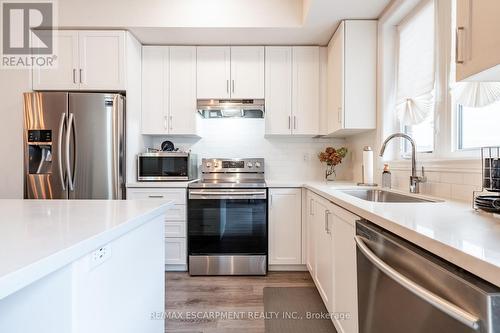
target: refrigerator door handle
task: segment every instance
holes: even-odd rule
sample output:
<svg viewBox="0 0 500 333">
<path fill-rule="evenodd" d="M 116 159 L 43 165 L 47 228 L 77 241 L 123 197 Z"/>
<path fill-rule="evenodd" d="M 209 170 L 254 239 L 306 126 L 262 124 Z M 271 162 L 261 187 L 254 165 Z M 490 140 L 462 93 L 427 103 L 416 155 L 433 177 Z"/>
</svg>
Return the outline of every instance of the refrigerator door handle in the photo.
<svg viewBox="0 0 500 333">
<path fill-rule="evenodd" d="M 118 106 L 119 102 L 118 100 L 118 96 L 115 96 L 113 101 L 112 118 L 113 116 L 112 125 L 112 157 L 113 185 L 113 199 L 121 199 L 120 190 L 121 192 L 120 183 L 120 160 L 119 162 L 121 151 L 121 144 L 119 134 L 121 131 L 121 124 L 122 120 L 120 114 Z"/>
<path fill-rule="evenodd" d="M 65 155 L 66 163 L 66 170 L 68 177 L 68 188 L 70 191 L 74 191 L 74 183 L 75 169 L 75 165 L 73 165 L 73 170 L 71 170 L 70 153 L 70 142 L 72 129 L 74 134 L 74 114 L 70 112 L 68 120 L 68 124 L 66 134 L 66 157 Z M 74 151 L 74 155 L 76 156 L 76 151 Z"/>
<path fill-rule="evenodd" d="M 66 189 L 65 182 L 65 178 L 63 174 L 62 155 L 62 150 L 63 132 L 65 128 L 66 118 L 66 114 L 67 113 L 63 112 L 60 119 L 59 126 L 58 138 L 57 147 L 57 156 L 59 172 L 59 175 L 62 186 L 62 190 L 65 191 Z"/>
</svg>

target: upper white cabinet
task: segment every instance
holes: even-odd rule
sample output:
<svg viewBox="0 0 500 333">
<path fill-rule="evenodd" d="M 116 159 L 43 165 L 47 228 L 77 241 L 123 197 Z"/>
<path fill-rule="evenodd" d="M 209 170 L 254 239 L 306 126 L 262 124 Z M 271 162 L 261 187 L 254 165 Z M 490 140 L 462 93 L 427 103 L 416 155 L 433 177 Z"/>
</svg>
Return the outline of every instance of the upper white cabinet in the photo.
<svg viewBox="0 0 500 333">
<path fill-rule="evenodd" d="M 302 212 L 301 206 L 302 202 L 300 188 L 274 188 L 269 190 L 270 199 L 269 202 L 269 264 L 284 265 L 293 265 L 302 263 Z"/>
<path fill-rule="evenodd" d="M 264 98 L 264 47 L 255 46 L 243 47 L 223 47 L 201 46 L 197 48 L 197 99 L 255 99 Z"/>
<path fill-rule="evenodd" d="M 260 99 L 264 98 L 264 47 L 246 46 L 241 46 L 237 47 L 231 47 L 231 98 L 236 99 Z"/>
<path fill-rule="evenodd" d="M 126 81 L 125 68 L 125 38 L 126 32 L 122 31 L 54 31 L 55 42 L 57 59 L 57 67 L 53 69 L 33 69 L 33 90 L 125 90 Z"/>
<path fill-rule="evenodd" d="M 197 47 L 197 99 L 230 99 L 230 86 L 231 76 L 230 72 L 231 68 L 231 51 L 230 47 L 208 47 Z"/>
<path fill-rule="evenodd" d="M 319 106 L 320 64 L 319 47 L 266 47 L 265 85 L 266 95 L 266 135 L 294 135 L 315 136 L 319 134 Z"/>
<path fill-rule="evenodd" d="M 180 135 L 197 135 L 198 116 L 196 110 L 196 48 L 187 46 L 144 46 L 142 54 L 142 119 L 141 130 L 143 134 L 159 135 L 163 134 Z"/>
<path fill-rule="evenodd" d="M 344 136 L 376 128 L 376 75 L 377 53 L 377 20 L 347 20 L 342 22 L 332 38 L 328 46 L 327 109 L 327 123 L 326 134 L 330 136 Z"/>
<path fill-rule="evenodd" d="M 457 0 L 456 63 L 456 81 L 500 81 L 500 35 L 496 32 L 500 31 L 500 21 L 497 16 L 500 12 L 500 2 L 497 0 L 482 0 L 478 1 L 468 0 Z"/>
</svg>

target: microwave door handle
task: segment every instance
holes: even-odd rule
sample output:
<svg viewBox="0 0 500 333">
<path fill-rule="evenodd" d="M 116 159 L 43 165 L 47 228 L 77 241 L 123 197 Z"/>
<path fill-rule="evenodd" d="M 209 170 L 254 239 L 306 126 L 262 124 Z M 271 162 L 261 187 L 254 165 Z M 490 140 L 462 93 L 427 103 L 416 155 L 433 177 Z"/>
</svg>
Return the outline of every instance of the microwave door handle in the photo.
<svg viewBox="0 0 500 333">
<path fill-rule="evenodd" d="M 354 239 L 358 248 L 365 257 L 376 267 L 397 283 L 415 295 L 451 317 L 475 331 L 479 330 L 479 318 L 450 302 L 419 285 L 397 271 L 386 263 L 368 248 L 361 236 L 355 236 Z"/>
<path fill-rule="evenodd" d="M 62 153 L 62 149 L 63 133 L 65 129 L 66 117 L 66 113 L 62 113 L 61 116 L 59 124 L 59 128 L 57 146 L 57 159 L 59 172 L 60 182 L 61 180 L 62 190 L 65 191 L 66 190 L 65 181 L 65 176 L 63 172 Z"/>
</svg>

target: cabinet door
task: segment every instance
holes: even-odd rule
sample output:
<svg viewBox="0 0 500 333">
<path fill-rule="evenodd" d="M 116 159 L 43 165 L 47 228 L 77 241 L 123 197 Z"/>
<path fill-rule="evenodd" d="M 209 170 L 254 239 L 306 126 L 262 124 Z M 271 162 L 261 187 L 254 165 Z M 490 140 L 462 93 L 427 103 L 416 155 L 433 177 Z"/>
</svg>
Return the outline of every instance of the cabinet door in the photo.
<svg viewBox="0 0 500 333">
<path fill-rule="evenodd" d="M 236 99 L 264 99 L 264 47 L 256 46 L 242 46 L 240 47 L 231 47 L 231 98 Z"/>
<path fill-rule="evenodd" d="M 356 252 L 356 247 L 354 239 L 355 235 L 355 225 L 357 217 L 337 206 L 333 211 L 332 219 L 333 223 L 332 230 L 333 237 L 334 269 L 334 298 L 332 298 L 335 303 L 335 311 L 341 313 L 350 313 L 350 320 L 336 320 L 336 324 L 342 328 L 341 331 L 345 333 L 358 333 L 358 324 L 357 285 Z"/>
<path fill-rule="evenodd" d="M 265 66 L 265 131 L 267 135 L 276 135 L 291 134 L 292 89 L 292 47 L 266 47 Z"/>
<path fill-rule="evenodd" d="M 343 128 L 344 92 L 344 27 L 345 23 L 343 21 L 333 36 L 333 37 L 328 46 L 328 68 L 327 87 L 328 91 L 327 106 L 327 111 L 328 133 L 332 133 Z"/>
<path fill-rule="evenodd" d="M 124 45 L 125 41 L 125 32 L 121 31 L 80 31 L 79 36 L 80 88 L 90 90 L 125 90 L 125 49 Z"/>
<path fill-rule="evenodd" d="M 202 46 L 197 48 L 197 99 L 230 99 L 230 47 L 206 47 Z"/>
<path fill-rule="evenodd" d="M 457 0 L 457 56 L 456 77 L 457 81 L 465 80 L 478 81 L 500 81 L 500 35 L 497 33 L 500 29 L 500 22 L 497 17 L 500 12 L 500 2 L 497 0 L 483 0 L 479 1 L 467 0 Z"/>
<path fill-rule="evenodd" d="M 165 238 L 165 265 L 183 265 L 187 263 L 187 257 L 186 238 Z"/>
<path fill-rule="evenodd" d="M 56 63 L 56 67 L 51 69 L 47 69 L 33 68 L 33 90 L 71 90 L 78 89 L 79 85 L 78 80 L 78 32 L 74 31 L 64 31 L 53 31 L 54 47 L 54 53 L 57 57 Z M 50 34 L 52 31 L 39 32 Z M 33 41 L 35 46 L 38 44 L 38 41 Z"/>
<path fill-rule="evenodd" d="M 315 229 L 315 245 L 316 261 L 315 280 L 317 288 L 329 312 L 333 312 L 333 264 L 333 245 L 330 222 L 331 218 L 331 211 L 329 208 L 329 203 L 325 200 L 318 199 L 314 201 L 315 213 L 314 219 Z"/>
<path fill-rule="evenodd" d="M 306 205 L 307 211 L 305 215 L 306 217 L 306 265 L 312 277 L 314 277 L 315 271 L 315 213 L 316 213 L 314 205 L 314 196 L 312 192 L 308 190 L 306 196 Z"/>
<path fill-rule="evenodd" d="M 167 77 L 168 79 L 168 62 L 169 48 L 162 46 L 144 46 L 142 49 L 142 100 L 141 123 L 141 134 L 167 134 L 167 116 L 168 86 Z"/>
<path fill-rule="evenodd" d="M 197 129 L 196 91 L 196 47 L 184 46 L 174 46 L 170 48 L 169 77 L 169 85 L 170 89 L 169 98 L 169 134 L 196 135 Z"/>
<path fill-rule="evenodd" d="M 319 47 L 293 47 L 293 68 L 292 91 L 292 134 L 313 136 L 319 134 L 319 84 L 320 80 L 319 75 Z"/>
<path fill-rule="evenodd" d="M 301 188 L 287 188 L 285 189 L 270 189 L 269 214 L 269 264 L 301 264 L 302 233 Z"/>
</svg>

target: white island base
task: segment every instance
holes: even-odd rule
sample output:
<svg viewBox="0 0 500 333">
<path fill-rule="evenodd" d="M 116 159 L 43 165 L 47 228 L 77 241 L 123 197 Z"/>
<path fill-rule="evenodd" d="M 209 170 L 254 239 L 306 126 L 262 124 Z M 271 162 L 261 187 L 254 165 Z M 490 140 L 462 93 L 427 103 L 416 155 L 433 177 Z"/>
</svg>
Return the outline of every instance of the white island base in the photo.
<svg viewBox="0 0 500 333">
<path fill-rule="evenodd" d="M 164 321 L 161 315 L 164 310 L 164 215 L 169 204 L 135 201 L 45 201 L 0 201 L 0 210 L 7 219 L 0 221 L 0 333 L 43 333 L 134 332 L 164 332 Z"/>
</svg>

